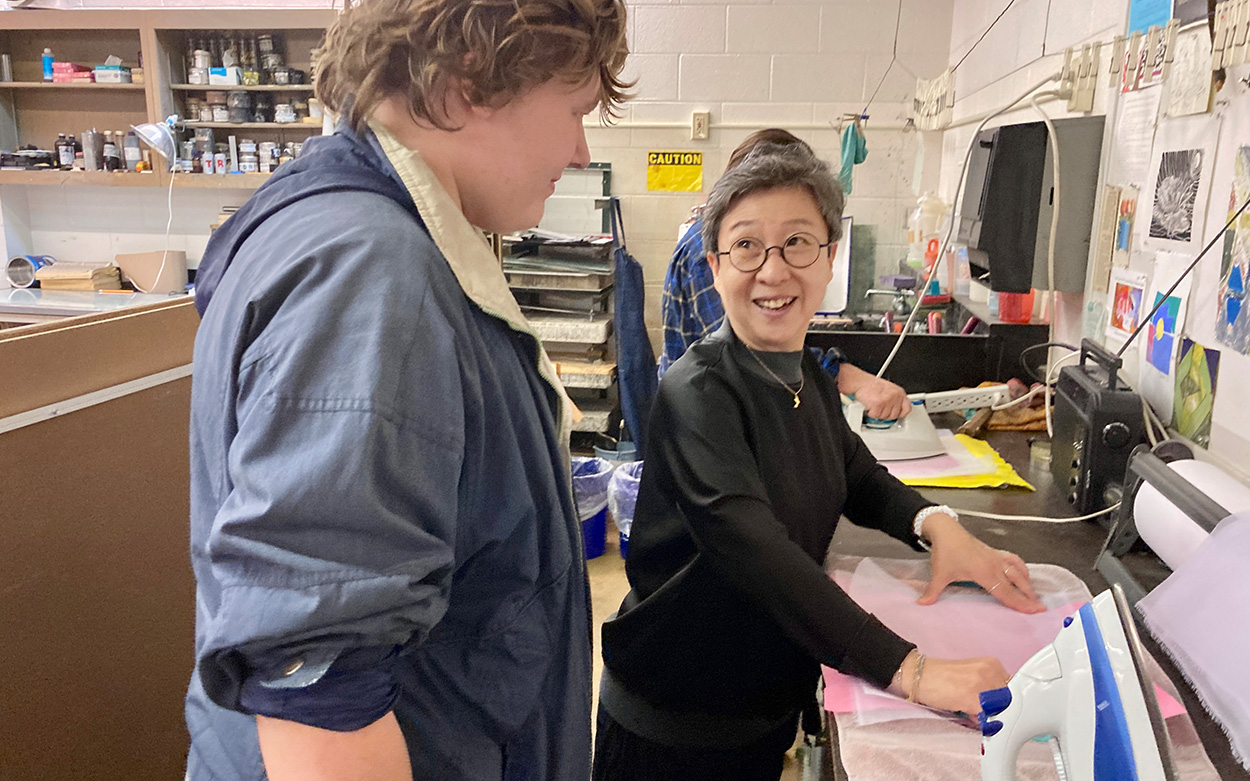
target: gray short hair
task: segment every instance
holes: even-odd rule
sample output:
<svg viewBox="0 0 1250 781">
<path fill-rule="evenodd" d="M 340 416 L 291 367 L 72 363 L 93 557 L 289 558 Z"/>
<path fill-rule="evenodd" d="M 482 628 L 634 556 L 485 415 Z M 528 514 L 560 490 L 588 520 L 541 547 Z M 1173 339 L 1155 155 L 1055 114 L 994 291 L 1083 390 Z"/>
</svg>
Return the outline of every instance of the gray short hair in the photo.
<svg viewBox="0 0 1250 781">
<path fill-rule="evenodd" d="M 724 174 L 714 186 L 702 215 L 702 238 L 705 251 L 717 253 L 719 232 L 725 215 L 738 200 L 754 192 L 781 187 L 804 187 L 811 193 L 826 223 L 830 242 L 842 238 L 842 215 L 845 205 L 845 196 L 839 181 L 832 173 L 829 165 L 815 156 L 805 145 L 760 144 L 738 165 Z"/>
</svg>

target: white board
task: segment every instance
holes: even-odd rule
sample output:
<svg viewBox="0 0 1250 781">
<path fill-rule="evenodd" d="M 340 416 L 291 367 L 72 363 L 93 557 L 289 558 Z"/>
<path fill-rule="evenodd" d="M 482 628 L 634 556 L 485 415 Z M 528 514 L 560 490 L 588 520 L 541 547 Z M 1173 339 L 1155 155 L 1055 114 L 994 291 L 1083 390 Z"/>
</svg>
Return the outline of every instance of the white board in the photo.
<svg viewBox="0 0 1250 781">
<path fill-rule="evenodd" d="M 816 314 L 841 314 L 848 306 L 850 261 L 852 217 L 845 215 L 842 219 L 842 236 L 837 245 L 833 260 L 833 274 L 819 308 Z"/>
</svg>

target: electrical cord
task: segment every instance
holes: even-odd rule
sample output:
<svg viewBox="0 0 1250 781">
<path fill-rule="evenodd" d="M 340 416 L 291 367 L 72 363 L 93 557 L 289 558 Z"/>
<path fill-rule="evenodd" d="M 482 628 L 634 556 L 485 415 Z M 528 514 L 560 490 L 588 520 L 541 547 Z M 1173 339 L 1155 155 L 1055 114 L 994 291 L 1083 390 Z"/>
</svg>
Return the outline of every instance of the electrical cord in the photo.
<svg viewBox="0 0 1250 781">
<path fill-rule="evenodd" d="M 1067 343 L 1055 341 L 1047 341 L 1047 342 L 1031 345 L 1021 350 L 1020 355 L 1020 362 L 1022 367 L 1031 378 L 1038 382 L 1044 382 L 1044 376 L 1039 377 L 1034 369 L 1025 361 L 1025 356 L 1034 350 L 1052 347 L 1061 347 L 1074 352 L 1079 352 L 1079 348 Z"/>
<path fill-rule="evenodd" d="M 158 269 L 158 273 L 151 283 L 150 290 L 141 292 L 150 292 L 155 289 L 160 282 L 167 260 L 169 249 L 169 240 L 171 232 L 173 218 L 172 197 L 175 176 L 179 165 L 176 161 L 171 166 L 169 171 L 170 177 L 167 200 L 167 208 L 168 214 L 167 225 L 163 247 L 164 247 L 161 264 Z"/>
<path fill-rule="evenodd" d="M 1016 0 L 1010 0 L 1006 6 L 986 29 L 977 40 L 961 58 L 951 69 L 952 73 L 960 67 L 963 62 L 984 39 L 993 28 L 1013 5 Z"/>
<path fill-rule="evenodd" d="M 1055 73 L 1038 82 L 1016 98 L 983 118 L 974 130 L 967 148 L 959 176 L 956 181 L 955 202 L 952 206 L 950 224 L 944 237 L 939 245 L 937 258 L 933 264 L 913 307 L 892 349 L 876 375 L 882 377 L 898 353 L 916 318 L 930 284 L 940 267 L 954 234 L 956 222 L 955 215 L 959 213 L 959 206 L 972 152 L 977 144 L 977 136 L 990 120 L 1009 111 L 1047 84 L 1059 80 L 1063 74 Z"/>
<path fill-rule="evenodd" d="M 1043 516 L 1011 515 L 983 512 L 952 508 L 958 515 L 964 515 L 995 520 L 1040 522 L 1059 523 L 1069 523 L 1085 521 L 1114 512 L 1122 505 L 1119 501 L 1114 504 L 1101 510 L 1081 516 L 1066 518 L 1047 517 Z"/>
<path fill-rule="evenodd" d="M 899 0 L 896 21 L 893 43 L 891 60 L 864 108 L 860 113 L 861 118 L 868 113 L 868 109 L 877 95 L 884 82 L 897 59 L 897 51 L 901 18 L 901 9 L 903 0 Z"/>
<path fill-rule="evenodd" d="M 1140 397 L 1141 403 L 1143 424 L 1149 441 L 1152 448 L 1158 444 L 1158 440 L 1155 435 L 1153 428 L 1153 424 L 1148 413 L 1149 406 L 1144 397 Z"/>
</svg>

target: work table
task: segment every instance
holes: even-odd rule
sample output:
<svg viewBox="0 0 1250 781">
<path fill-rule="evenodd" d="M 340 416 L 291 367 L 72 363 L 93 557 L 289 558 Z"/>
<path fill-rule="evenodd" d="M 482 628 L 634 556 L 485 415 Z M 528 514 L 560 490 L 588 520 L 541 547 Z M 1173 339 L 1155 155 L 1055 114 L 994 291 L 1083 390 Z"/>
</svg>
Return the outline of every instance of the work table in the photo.
<svg viewBox="0 0 1250 781">
<path fill-rule="evenodd" d="M 1094 596 L 1110 587 L 1093 565 L 1107 535 L 1107 528 L 1097 521 L 1058 523 L 993 520 L 964 516 L 960 522 L 980 539 L 992 545 L 1017 553 L 1028 562 L 1062 566 L 1084 581 Z M 1054 484 L 1047 464 L 1030 464 L 1030 440 L 1047 437 L 1045 432 L 990 432 L 984 437 L 1037 491 L 1014 488 L 984 489 L 918 489 L 928 500 L 954 508 L 1014 515 L 1071 517 L 1075 515 L 1059 487 Z M 1220 726 L 1212 720 L 1175 665 L 1139 622 L 1143 645 L 1175 684 L 1210 760 L 1223 781 L 1250 781 L 1250 776 L 1232 756 L 1229 743 Z M 842 522 L 833 541 L 834 552 L 846 555 L 901 558 L 924 556 L 877 532 Z M 1148 591 L 1163 581 L 1171 572 L 1151 553 L 1142 550 L 1120 557 L 1128 570 Z M 957 426 L 960 418 L 949 413 L 933 417 L 938 428 Z M 846 778 L 837 757 L 836 740 L 831 740 L 834 778 Z"/>
<path fill-rule="evenodd" d="M 0 290 L 0 323 L 27 324 L 47 322 L 66 317 L 109 312 L 169 300 L 170 296 L 163 294 L 131 293 L 105 293 L 86 291 L 60 291 L 13 288 Z"/>
</svg>

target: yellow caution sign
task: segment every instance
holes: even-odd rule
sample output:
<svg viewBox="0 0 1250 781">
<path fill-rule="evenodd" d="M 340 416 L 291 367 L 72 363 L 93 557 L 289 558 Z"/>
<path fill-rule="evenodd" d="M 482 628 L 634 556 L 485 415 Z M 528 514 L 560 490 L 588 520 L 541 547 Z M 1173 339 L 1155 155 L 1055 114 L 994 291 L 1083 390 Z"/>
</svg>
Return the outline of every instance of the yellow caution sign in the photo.
<svg viewBox="0 0 1250 781">
<path fill-rule="evenodd" d="M 651 191 L 696 192 L 702 191 L 703 152 L 681 151 L 648 151 L 647 189 Z"/>
</svg>

